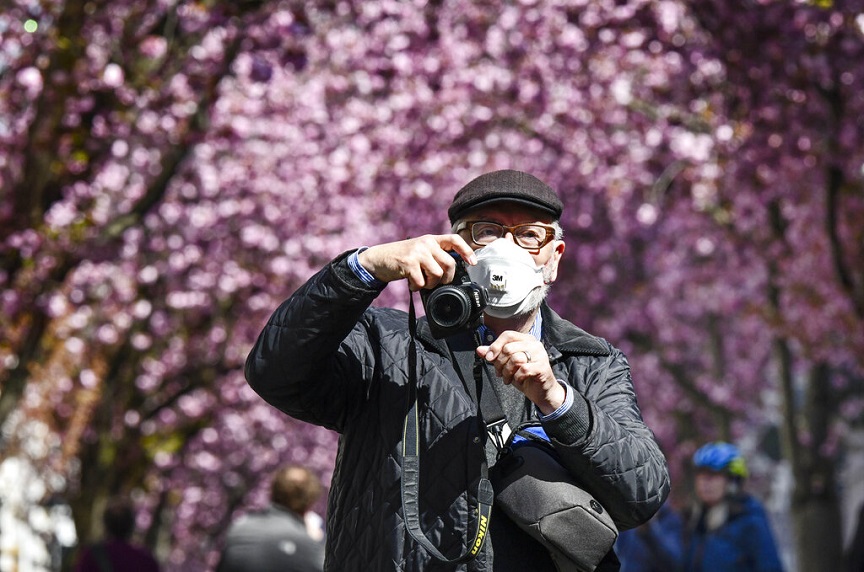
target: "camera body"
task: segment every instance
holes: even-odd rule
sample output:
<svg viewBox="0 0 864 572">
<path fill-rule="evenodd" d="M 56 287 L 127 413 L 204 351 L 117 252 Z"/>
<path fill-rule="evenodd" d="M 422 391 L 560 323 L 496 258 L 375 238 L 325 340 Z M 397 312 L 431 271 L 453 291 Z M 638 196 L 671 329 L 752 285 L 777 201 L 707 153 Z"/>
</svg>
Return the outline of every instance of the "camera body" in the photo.
<svg viewBox="0 0 864 572">
<path fill-rule="evenodd" d="M 469 331 L 479 326 L 482 320 L 483 312 L 487 304 L 487 293 L 485 288 L 471 281 L 465 263 L 459 255 L 451 252 L 451 256 L 456 260 L 456 268 L 453 280 L 448 284 L 443 284 L 429 290 L 423 289 L 420 293 L 427 319 L 432 335 L 437 339 L 445 338 L 460 332 Z"/>
</svg>

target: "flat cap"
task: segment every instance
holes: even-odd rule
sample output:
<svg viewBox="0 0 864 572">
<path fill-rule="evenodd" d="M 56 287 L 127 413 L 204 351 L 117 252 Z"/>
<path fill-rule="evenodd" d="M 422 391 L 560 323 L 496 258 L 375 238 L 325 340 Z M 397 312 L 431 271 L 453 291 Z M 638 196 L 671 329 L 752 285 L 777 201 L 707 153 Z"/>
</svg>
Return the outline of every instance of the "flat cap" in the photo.
<svg viewBox="0 0 864 572">
<path fill-rule="evenodd" d="M 465 213 L 476 208 L 499 202 L 516 202 L 549 213 L 555 220 L 559 219 L 563 209 L 563 204 L 553 189 L 539 179 L 527 173 L 514 170 L 500 170 L 481 175 L 468 183 L 457 192 L 448 210 L 448 214 L 451 224 L 460 219 Z"/>
</svg>

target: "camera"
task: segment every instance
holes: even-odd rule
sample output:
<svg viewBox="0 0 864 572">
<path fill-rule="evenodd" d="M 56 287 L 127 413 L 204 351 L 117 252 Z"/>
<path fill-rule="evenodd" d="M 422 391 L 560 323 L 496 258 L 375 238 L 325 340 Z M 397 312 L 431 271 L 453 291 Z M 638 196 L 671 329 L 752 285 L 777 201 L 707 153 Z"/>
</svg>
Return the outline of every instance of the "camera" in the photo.
<svg viewBox="0 0 864 572">
<path fill-rule="evenodd" d="M 451 252 L 451 256 L 456 260 L 456 268 L 453 280 L 448 284 L 443 284 L 429 290 L 421 290 L 421 298 L 432 335 L 438 340 L 463 331 L 469 331 L 480 325 L 482 319 L 483 311 L 487 304 L 487 296 L 486 289 L 470 280 L 465 263 L 459 255 Z"/>
</svg>

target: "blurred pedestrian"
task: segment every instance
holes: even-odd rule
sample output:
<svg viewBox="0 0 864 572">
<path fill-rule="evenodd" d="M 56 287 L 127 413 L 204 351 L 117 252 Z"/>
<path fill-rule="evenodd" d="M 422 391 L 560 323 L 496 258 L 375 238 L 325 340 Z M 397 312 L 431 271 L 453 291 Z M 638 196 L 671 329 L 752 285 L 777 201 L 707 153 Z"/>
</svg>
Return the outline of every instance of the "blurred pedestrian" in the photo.
<svg viewBox="0 0 864 572">
<path fill-rule="evenodd" d="M 646 523 L 636 528 L 621 531 L 615 545 L 615 549 L 621 564 L 620 572 L 672 572 L 678 567 L 682 548 L 681 544 L 683 523 L 680 515 L 667 501 L 653 518 Z"/>
<path fill-rule="evenodd" d="M 146 548 L 132 544 L 130 540 L 135 528 L 135 513 L 131 501 L 124 497 L 110 499 L 103 512 L 104 540 L 83 549 L 75 566 L 75 572 L 159 572 L 159 566 L 155 558 Z"/>
<path fill-rule="evenodd" d="M 285 465 L 276 472 L 271 482 L 271 505 L 264 510 L 246 515 L 237 520 L 229 529 L 217 572 L 319 572 L 323 570 L 324 546 L 322 542 L 313 538 L 307 527 L 307 513 L 322 494 L 322 487 L 318 478 L 307 468 L 296 465 Z"/>
<path fill-rule="evenodd" d="M 683 541 L 683 558 L 680 569 L 686 572 L 782 572 L 782 566 L 766 512 L 758 499 L 743 491 L 743 485 L 748 473 L 745 461 L 736 446 L 723 442 L 713 442 L 705 445 L 696 451 L 693 460 L 695 471 L 695 503 L 685 518 Z"/>
</svg>

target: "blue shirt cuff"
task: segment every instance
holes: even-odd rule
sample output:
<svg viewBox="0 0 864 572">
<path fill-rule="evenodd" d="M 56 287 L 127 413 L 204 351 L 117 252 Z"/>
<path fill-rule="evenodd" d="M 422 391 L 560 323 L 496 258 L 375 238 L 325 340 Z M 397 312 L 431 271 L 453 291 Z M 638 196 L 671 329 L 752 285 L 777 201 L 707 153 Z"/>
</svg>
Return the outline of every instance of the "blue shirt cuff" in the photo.
<svg viewBox="0 0 864 572">
<path fill-rule="evenodd" d="M 377 279 L 363 267 L 359 260 L 359 254 L 368 248 L 364 246 L 359 249 L 350 255 L 349 256 L 347 262 L 350 268 L 361 281 L 368 286 L 381 289 L 385 287 L 386 283 Z"/>
<path fill-rule="evenodd" d="M 563 404 L 557 409 L 548 415 L 543 415 L 539 410 L 537 411 L 538 417 L 541 422 L 551 421 L 557 419 L 567 413 L 572 406 L 574 401 L 573 389 L 567 384 L 560 380 L 557 381 L 565 388 L 565 399 Z"/>
</svg>

